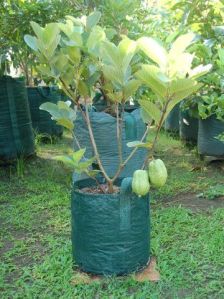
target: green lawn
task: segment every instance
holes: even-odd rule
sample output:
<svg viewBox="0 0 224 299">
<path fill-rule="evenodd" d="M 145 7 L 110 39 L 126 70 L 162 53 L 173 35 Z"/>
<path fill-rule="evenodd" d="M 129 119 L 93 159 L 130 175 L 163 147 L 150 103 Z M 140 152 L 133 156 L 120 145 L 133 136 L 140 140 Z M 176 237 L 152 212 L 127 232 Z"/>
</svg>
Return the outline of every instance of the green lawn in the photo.
<svg viewBox="0 0 224 299">
<path fill-rule="evenodd" d="M 157 283 L 148 282 L 140 283 L 133 280 L 131 276 L 124 278 L 106 278 L 100 281 L 89 284 L 73 284 L 75 272 L 72 268 L 70 232 L 70 204 L 71 172 L 53 160 L 54 156 L 65 151 L 69 151 L 68 145 L 72 143 L 68 135 L 56 144 L 38 144 L 38 157 L 25 162 L 20 160 L 15 167 L 0 170 L 0 298 L 39 298 L 43 299 L 98 298 L 136 298 L 140 299 L 169 298 L 193 298 L 198 299 L 203 298 L 220 299 L 224 298 L 224 199 L 221 188 L 224 181 L 224 168 L 222 163 L 213 163 L 208 165 L 198 159 L 194 149 L 190 150 L 186 148 L 178 141 L 163 133 L 156 152 L 166 163 L 169 173 L 169 178 L 166 186 L 159 191 L 151 191 L 152 237 L 152 254 L 156 256 L 158 269 L 161 275 L 161 280 Z M 211 197 L 222 196 L 217 199 L 196 198 L 196 194 L 204 193 Z"/>
</svg>

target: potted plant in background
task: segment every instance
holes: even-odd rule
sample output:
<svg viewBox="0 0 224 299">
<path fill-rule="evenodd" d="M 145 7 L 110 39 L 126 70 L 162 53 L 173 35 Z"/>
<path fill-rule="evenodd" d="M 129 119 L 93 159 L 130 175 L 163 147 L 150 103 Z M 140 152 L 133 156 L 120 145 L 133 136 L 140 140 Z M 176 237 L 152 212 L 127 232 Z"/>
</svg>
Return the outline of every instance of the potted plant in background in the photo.
<svg viewBox="0 0 224 299">
<path fill-rule="evenodd" d="M 191 64 L 186 68 L 183 62 L 187 55 L 185 50 L 192 41 L 192 35 L 183 36 L 176 41 L 168 52 L 153 39 L 144 37 L 136 41 L 131 40 L 124 36 L 123 40 L 117 45 L 108 40 L 103 29 L 97 25 L 100 15 L 97 11 L 87 16 L 80 18 L 67 17 L 66 21 L 47 25 L 44 28 L 33 22 L 32 26 L 36 36 L 25 36 L 25 41 L 35 52 L 40 62 L 38 69 L 45 75 L 57 80 L 60 86 L 75 104 L 75 108 L 71 109 L 68 103 L 58 102 L 58 104 L 46 103 L 40 107 L 51 113 L 53 119 L 70 130 L 79 149 L 71 155 L 58 157 L 58 159 L 64 162 L 77 172 L 86 174 L 91 178 L 76 182 L 73 187 L 72 196 L 72 240 L 74 261 L 82 270 L 97 274 L 126 274 L 146 266 L 149 260 L 149 192 L 150 185 L 157 187 L 163 186 L 167 177 L 166 167 L 162 161 L 153 159 L 153 153 L 160 129 L 169 112 L 176 104 L 196 91 L 202 86 L 195 79 L 207 72 L 210 66 L 198 68 L 191 70 Z M 90 117 L 92 101 L 92 93 L 97 83 L 105 90 L 113 105 L 116 118 L 116 133 L 119 163 L 115 172 L 112 176 L 107 173 L 103 165 L 98 150 Z M 146 129 L 141 139 L 128 143 L 132 150 L 128 157 L 124 159 L 122 153 L 122 144 L 124 104 L 141 84 L 146 84 L 158 97 L 157 103 L 153 103 L 147 98 L 139 100 L 144 120 L 147 124 Z M 76 133 L 79 129 L 75 124 L 74 120 L 79 110 L 85 122 L 94 154 L 92 158 L 85 158 L 85 149 L 80 146 Z M 120 174 L 140 146 L 148 149 L 149 153 L 143 163 L 142 169 L 135 170 L 132 178 L 120 178 Z M 148 64 L 139 64 L 137 68 L 133 68 L 132 61 L 138 51 L 143 51 L 146 55 Z M 156 130 L 153 143 L 144 142 L 149 132 L 151 119 L 155 120 Z M 98 171 L 91 168 L 93 162 L 97 163 Z M 179 58 L 178 64 L 174 62 Z"/>
<path fill-rule="evenodd" d="M 32 126 L 35 132 L 45 136 L 56 136 L 60 137 L 63 133 L 63 129 L 50 119 L 49 114 L 44 111 L 39 111 L 39 106 L 46 101 L 56 103 L 60 100 L 61 96 L 53 82 L 45 82 L 50 85 L 48 87 L 39 77 L 36 67 L 35 60 L 35 56 L 28 46 L 24 42 L 24 35 L 30 33 L 31 33 L 30 21 L 35 21 L 40 24 L 44 24 L 47 22 L 53 22 L 56 20 L 63 18 L 68 14 L 79 14 L 81 9 L 85 8 L 84 3 L 73 3 L 73 5 L 65 5 L 60 1 L 41 1 L 35 0 L 31 2 L 27 1 L 16 0 L 14 1 L 4 1 L 4 4 L 0 8 L 0 14 L 5 16 L 2 20 L 0 30 L 1 46 L 7 50 L 7 54 L 18 77 L 24 77 L 27 88 L 28 97 Z"/>
<path fill-rule="evenodd" d="M 6 163 L 10 163 L 20 157 L 26 157 L 34 154 L 34 138 L 32 130 L 30 114 L 25 85 L 25 81 L 21 78 L 13 78 L 7 74 L 9 73 L 11 61 L 9 59 L 6 48 L 2 48 L 0 55 L 0 162 Z"/>
<path fill-rule="evenodd" d="M 195 95 L 195 97 L 187 100 L 182 101 L 180 105 L 179 118 L 179 133 L 180 139 L 186 143 L 186 144 L 193 145 L 197 144 L 198 136 L 198 99 Z"/>
</svg>

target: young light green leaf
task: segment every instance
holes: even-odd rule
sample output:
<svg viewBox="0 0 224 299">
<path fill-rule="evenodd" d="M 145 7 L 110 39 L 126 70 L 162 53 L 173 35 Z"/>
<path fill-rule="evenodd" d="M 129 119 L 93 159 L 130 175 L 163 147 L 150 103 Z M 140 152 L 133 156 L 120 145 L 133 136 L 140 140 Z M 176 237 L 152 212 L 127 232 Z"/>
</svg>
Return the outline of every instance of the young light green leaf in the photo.
<svg viewBox="0 0 224 299">
<path fill-rule="evenodd" d="M 157 93 L 156 94 L 159 98 L 163 98 L 166 96 L 167 92 L 167 85 L 165 84 L 163 78 L 161 81 L 160 74 L 161 74 L 160 69 L 155 66 L 151 65 L 142 65 L 141 69 L 135 73 L 135 76 L 145 84 L 151 88 L 153 92 Z"/>
<path fill-rule="evenodd" d="M 169 52 L 169 56 L 174 58 L 177 57 L 187 49 L 192 43 L 195 37 L 195 34 L 193 33 L 189 33 L 182 35 L 178 37 L 172 45 L 170 50 Z"/>
<path fill-rule="evenodd" d="M 168 54 L 166 50 L 155 40 L 149 37 L 142 37 L 137 41 L 138 45 L 138 46 L 149 58 L 155 62 L 161 67 L 165 67 L 167 64 L 167 56 Z"/>
<path fill-rule="evenodd" d="M 206 74 L 212 69 L 212 64 L 207 64 L 209 65 L 200 65 L 196 67 L 189 72 L 189 77 L 192 79 L 197 79 Z"/>
<path fill-rule="evenodd" d="M 72 154 L 72 160 L 76 163 L 78 163 L 83 157 L 85 153 L 86 149 L 84 148 L 82 149 L 81 149 L 77 151 Z"/>
</svg>

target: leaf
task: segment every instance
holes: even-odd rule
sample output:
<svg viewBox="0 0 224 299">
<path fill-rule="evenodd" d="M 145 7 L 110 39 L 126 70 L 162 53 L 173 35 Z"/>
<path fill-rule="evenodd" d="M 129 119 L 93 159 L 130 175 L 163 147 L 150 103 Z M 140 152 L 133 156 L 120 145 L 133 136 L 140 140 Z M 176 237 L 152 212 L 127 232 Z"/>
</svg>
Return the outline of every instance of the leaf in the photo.
<svg viewBox="0 0 224 299">
<path fill-rule="evenodd" d="M 164 99 L 167 93 L 167 85 L 164 83 L 163 78 L 161 81 L 161 74 L 160 69 L 155 66 L 151 65 L 142 65 L 141 69 L 135 73 L 135 76 L 152 89 L 152 91 L 156 93 L 157 96 Z"/>
<path fill-rule="evenodd" d="M 146 114 L 158 124 L 160 120 L 161 116 L 161 113 L 157 106 L 149 100 L 146 100 L 142 99 L 138 101 L 140 105 Z"/>
<path fill-rule="evenodd" d="M 97 26 L 95 26 L 91 31 L 91 32 L 88 38 L 87 43 L 88 51 L 93 54 L 98 55 L 100 54 L 100 46 L 102 41 L 105 41 L 106 37 L 106 35 L 104 31 L 101 27 Z"/>
<path fill-rule="evenodd" d="M 148 149 L 152 147 L 152 143 L 148 142 L 145 143 L 140 141 L 131 141 L 133 142 L 129 142 L 128 141 L 127 146 L 131 148 L 133 147 L 142 148 L 148 148 Z"/>
<path fill-rule="evenodd" d="M 195 37 L 195 34 L 193 33 L 189 33 L 182 35 L 178 37 L 172 45 L 172 46 L 169 52 L 169 56 L 174 58 L 178 56 L 186 50 L 192 43 Z"/>
<path fill-rule="evenodd" d="M 99 21 L 101 17 L 101 13 L 98 11 L 96 11 L 92 13 L 87 17 L 86 22 L 86 26 L 87 30 L 91 30 Z"/>
<path fill-rule="evenodd" d="M 131 80 L 125 85 L 124 90 L 124 94 L 125 100 L 127 99 L 135 93 L 140 86 L 141 84 L 142 83 L 138 80 L 133 79 Z"/>
<path fill-rule="evenodd" d="M 57 124 L 61 125 L 68 129 L 72 131 L 74 127 L 74 122 L 76 118 L 76 110 L 73 109 L 69 107 L 70 103 L 71 102 L 66 102 L 60 101 L 56 104 L 49 102 L 47 102 L 41 105 L 39 109 L 44 110 L 50 113 L 52 117 L 53 120 L 56 120 Z"/>
<path fill-rule="evenodd" d="M 82 149 L 81 149 L 73 153 L 72 156 L 73 161 L 77 163 L 82 159 L 85 153 L 86 149 L 84 148 Z"/>
<path fill-rule="evenodd" d="M 64 155 L 60 155 L 62 156 L 57 156 L 56 155 L 55 160 L 62 162 L 66 165 L 71 167 L 74 168 L 74 162 L 72 158 L 72 157 Z"/>
<path fill-rule="evenodd" d="M 25 35 L 24 38 L 24 40 L 26 43 L 32 50 L 37 51 L 38 51 L 37 40 L 37 38 L 30 35 Z"/>
<path fill-rule="evenodd" d="M 118 48 L 119 52 L 122 62 L 123 71 L 126 72 L 127 69 L 130 64 L 132 59 L 136 52 L 137 44 L 135 41 L 133 41 L 126 37 L 119 43 Z"/>
<path fill-rule="evenodd" d="M 31 21 L 30 23 L 32 28 L 36 35 L 39 39 L 42 39 L 42 35 L 44 30 L 38 23 Z"/>
<path fill-rule="evenodd" d="M 107 64 L 112 64 L 112 65 L 121 67 L 122 61 L 121 62 L 121 57 L 119 56 L 119 52 L 117 48 L 112 42 L 106 41 L 102 43 L 101 48 L 101 57 L 104 63 Z"/>
<path fill-rule="evenodd" d="M 45 27 L 42 34 L 42 39 L 45 45 L 45 47 L 47 47 L 51 46 L 58 37 L 58 36 L 60 32 L 57 23 L 50 23 L 45 26 Z"/>
<path fill-rule="evenodd" d="M 109 65 L 103 65 L 102 70 L 107 80 L 111 81 L 115 88 L 117 87 L 119 88 L 124 85 L 124 79 L 123 74 L 120 69 L 117 68 Z"/>
<path fill-rule="evenodd" d="M 141 107 L 140 111 L 141 117 L 144 123 L 147 124 L 151 123 L 152 119 L 152 117 L 145 111 L 143 107 Z"/>
<path fill-rule="evenodd" d="M 196 82 L 198 81 L 194 81 L 191 79 L 178 79 L 180 80 L 173 81 L 170 87 L 170 94 L 173 102 L 174 100 L 175 102 L 175 104 L 187 97 L 189 96 L 196 91 L 203 85 Z"/>
<path fill-rule="evenodd" d="M 220 60 L 222 65 L 224 65 L 224 49 L 223 48 L 219 48 L 221 49 L 218 49 L 218 53 L 219 57 Z"/>
<path fill-rule="evenodd" d="M 152 60 L 157 63 L 160 67 L 165 67 L 167 64 L 167 58 L 168 54 L 166 50 L 155 40 L 151 38 L 147 37 L 143 37 L 139 39 L 138 38 L 137 44 L 138 42 L 138 47 Z"/>
<path fill-rule="evenodd" d="M 62 126 L 66 128 L 71 131 L 74 129 L 74 123 L 68 119 L 64 118 L 58 118 L 56 122 L 57 124 Z"/>
<path fill-rule="evenodd" d="M 88 97 L 90 95 L 90 91 L 89 88 L 85 82 L 81 79 L 82 80 L 79 80 L 77 87 L 80 94 L 81 95 L 84 97 Z"/>
<path fill-rule="evenodd" d="M 207 65 L 200 65 L 196 67 L 189 72 L 189 77 L 192 79 L 197 79 L 206 74 L 211 70 L 212 66 L 213 65 L 209 64 Z"/>
</svg>

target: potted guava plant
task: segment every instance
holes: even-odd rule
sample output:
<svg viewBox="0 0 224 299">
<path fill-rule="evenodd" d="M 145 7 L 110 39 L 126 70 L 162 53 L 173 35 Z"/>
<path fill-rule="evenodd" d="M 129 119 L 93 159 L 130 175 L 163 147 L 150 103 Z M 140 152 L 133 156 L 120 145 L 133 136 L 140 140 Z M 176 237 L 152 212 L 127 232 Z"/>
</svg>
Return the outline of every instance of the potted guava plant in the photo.
<svg viewBox="0 0 224 299">
<path fill-rule="evenodd" d="M 173 44 L 169 52 L 154 40 L 148 37 L 143 37 L 136 41 L 131 40 L 125 36 L 117 45 L 108 40 L 103 28 L 97 25 L 101 13 L 95 12 L 88 16 L 84 16 L 79 19 L 68 16 L 65 22 L 49 24 L 44 28 L 35 23 L 31 24 L 36 36 L 26 36 L 24 41 L 35 51 L 40 63 L 38 68 L 45 75 L 57 80 L 59 85 L 74 103 L 74 109 L 70 108 L 70 103 L 60 101 L 56 104 L 48 103 L 43 104 L 40 108 L 49 112 L 57 123 L 64 126 L 72 133 L 78 149 L 71 155 L 56 157 L 78 173 L 84 173 L 90 178 L 75 182 L 72 189 L 72 241 L 74 262 L 84 271 L 96 274 L 113 275 L 126 274 L 140 269 L 146 266 L 150 258 L 149 186 L 160 188 L 165 184 L 167 177 L 167 170 L 162 160 L 153 158 L 153 153 L 160 129 L 167 116 L 174 106 L 183 99 L 199 89 L 201 85 L 197 83 L 196 79 L 208 71 L 211 66 L 202 66 L 192 70 L 190 62 L 187 69 L 184 59 L 189 57 L 185 50 L 193 40 L 192 34 L 188 34 L 177 39 Z M 95 138 L 90 117 L 93 91 L 96 85 L 100 85 L 110 99 L 113 105 L 117 126 L 116 134 L 119 157 L 118 167 L 113 175 L 108 175 L 102 163 Z M 122 153 L 123 115 L 123 106 L 142 84 L 151 89 L 159 99 L 155 102 L 151 102 L 149 98 L 140 99 L 139 103 L 142 109 L 142 118 L 147 125 L 141 139 L 130 142 L 129 147 L 133 148 L 128 157 L 123 157 Z M 85 158 L 85 148 L 81 147 L 76 133 L 79 129 L 75 124 L 77 113 L 81 114 L 88 130 L 90 140 L 94 155 L 90 158 Z M 123 178 L 119 175 L 140 147 L 145 147 L 148 151 L 147 157 L 142 162 L 142 167 L 136 170 L 132 177 Z M 154 141 L 150 143 L 145 140 L 149 132 L 150 124 L 153 119 L 156 126 Z M 146 64 L 140 64 L 134 67 L 132 63 L 135 56 L 140 51 L 145 57 Z M 93 162 L 98 165 L 98 169 L 92 169 Z"/>
</svg>

